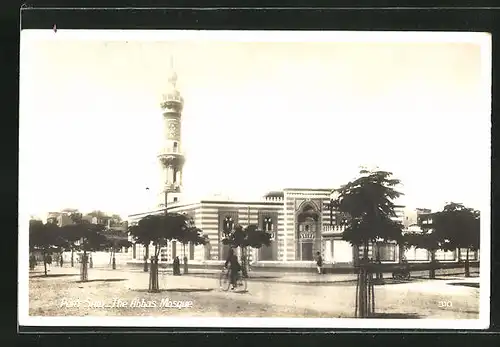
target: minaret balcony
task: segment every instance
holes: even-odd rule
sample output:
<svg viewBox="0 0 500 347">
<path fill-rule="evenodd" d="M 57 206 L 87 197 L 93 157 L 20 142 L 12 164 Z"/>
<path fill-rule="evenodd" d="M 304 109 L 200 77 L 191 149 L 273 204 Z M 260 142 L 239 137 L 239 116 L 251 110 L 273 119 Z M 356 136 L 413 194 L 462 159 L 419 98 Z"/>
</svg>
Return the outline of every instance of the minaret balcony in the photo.
<svg viewBox="0 0 500 347">
<path fill-rule="evenodd" d="M 165 184 L 164 188 L 164 192 L 171 193 L 180 193 L 181 189 L 180 185 L 176 183 L 171 183 L 169 184 Z"/>
<path fill-rule="evenodd" d="M 171 95 L 163 95 L 163 97 L 161 103 L 161 107 L 164 109 L 173 109 L 171 108 L 178 109 L 182 109 L 183 102 L 183 98 L 181 96 Z"/>
<path fill-rule="evenodd" d="M 159 155 L 168 154 L 180 155 L 182 154 L 179 148 L 179 146 L 175 147 L 165 147 L 160 151 Z"/>
<path fill-rule="evenodd" d="M 178 153 L 159 153 L 158 158 L 164 166 L 181 166 L 184 164 L 185 160 L 184 156 L 182 154 Z"/>
</svg>

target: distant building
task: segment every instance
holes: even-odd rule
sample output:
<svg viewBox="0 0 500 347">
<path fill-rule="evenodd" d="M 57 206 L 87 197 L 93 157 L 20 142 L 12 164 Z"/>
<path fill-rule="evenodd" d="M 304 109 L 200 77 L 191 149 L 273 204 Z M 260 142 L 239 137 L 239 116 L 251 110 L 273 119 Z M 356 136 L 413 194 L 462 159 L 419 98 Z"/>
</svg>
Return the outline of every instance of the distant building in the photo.
<svg viewBox="0 0 500 347">
<path fill-rule="evenodd" d="M 423 208 L 416 208 L 414 209 L 406 208 L 404 209 L 404 213 L 403 224 L 405 228 L 407 228 L 412 225 L 420 223 L 419 222 L 419 217 L 424 215 L 428 215 L 431 213 L 431 209 Z"/>
<path fill-rule="evenodd" d="M 47 216 L 46 221 L 48 223 L 54 223 L 61 227 L 68 225 L 73 224 L 73 221 L 70 216 L 70 213 L 65 211 L 60 211 L 62 212 L 49 212 Z"/>
</svg>

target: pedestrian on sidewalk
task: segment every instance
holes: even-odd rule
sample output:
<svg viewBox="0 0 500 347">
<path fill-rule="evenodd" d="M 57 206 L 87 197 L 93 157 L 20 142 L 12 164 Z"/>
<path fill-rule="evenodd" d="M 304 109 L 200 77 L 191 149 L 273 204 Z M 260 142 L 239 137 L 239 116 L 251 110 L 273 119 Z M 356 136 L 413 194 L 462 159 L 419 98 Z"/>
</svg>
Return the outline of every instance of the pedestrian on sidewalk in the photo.
<svg viewBox="0 0 500 347">
<path fill-rule="evenodd" d="M 60 266 L 62 269 L 64 261 L 63 260 L 63 256 L 61 253 L 60 260 Z"/>
<path fill-rule="evenodd" d="M 319 251 L 317 253 L 317 259 L 316 264 L 317 262 L 317 268 L 318 274 L 322 274 L 323 273 L 322 269 L 323 265 L 323 260 Z"/>
<path fill-rule="evenodd" d="M 47 256 L 46 254 L 46 260 L 45 260 L 47 265 L 48 265 L 49 270 L 46 271 L 50 271 L 51 266 L 52 262 L 52 257 L 49 253 Z"/>
<path fill-rule="evenodd" d="M 178 276 L 182 275 L 181 274 L 180 269 L 180 261 L 178 256 L 176 256 L 173 262 L 173 275 Z"/>
</svg>

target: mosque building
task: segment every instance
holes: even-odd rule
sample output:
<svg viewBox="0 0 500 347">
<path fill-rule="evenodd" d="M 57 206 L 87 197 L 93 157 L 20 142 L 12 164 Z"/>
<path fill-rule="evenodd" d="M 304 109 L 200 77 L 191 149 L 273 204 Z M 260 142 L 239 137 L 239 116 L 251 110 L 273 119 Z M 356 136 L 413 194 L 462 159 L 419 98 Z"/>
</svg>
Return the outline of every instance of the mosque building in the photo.
<svg viewBox="0 0 500 347">
<path fill-rule="evenodd" d="M 171 59 L 171 69 L 168 79 L 168 88 L 162 98 L 161 106 L 164 123 L 164 139 L 163 146 L 158 156 L 162 169 L 163 190 L 160 195 L 160 202 L 156 210 L 130 215 L 128 224 L 132 225 L 147 215 L 165 213 L 165 208 L 170 212 L 185 213 L 193 219 L 197 227 L 201 228 L 210 241 L 206 246 L 182 245 L 175 241 L 171 242 L 160 251 L 160 262 L 170 262 L 177 256 L 186 256 L 191 264 L 218 264 L 227 257 L 229 246 L 221 245 L 222 231 L 226 228 L 231 229 L 236 223 L 244 226 L 255 224 L 272 235 L 272 244 L 250 252 L 250 262 L 255 266 L 312 267 L 316 253 L 321 252 L 325 263 L 352 266 L 356 258 L 360 257 L 361 252 L 342 239 L 343 228 L 341 215 L 337 213 L 331 214 L 328 206 L 333 188 L 317 189 L 291 188 L 270 192 L 257 201 L 238 201 L 214 197 L 193 202 L 184 201 L 182 197 L 183 187 L 183 168 L 185 161 L 182 144 L 181 131 L 184 100 L 177 87 L 177 77 Z M 380 247 L 380 259 L 385 262 L 399 262 L 400 250 L 396 244 L 385 244 Z M 135 243 L 129 253 L 131 262 L 141 263 L 146 255 L 145 247 Z M 407 260 L 428 261 L 430 257 L 422 258 L 422 252 L 407 253 Z M 396 210 L 398 221 L 404 222 L 404 206 L 398 206 Z"/>
</svg>

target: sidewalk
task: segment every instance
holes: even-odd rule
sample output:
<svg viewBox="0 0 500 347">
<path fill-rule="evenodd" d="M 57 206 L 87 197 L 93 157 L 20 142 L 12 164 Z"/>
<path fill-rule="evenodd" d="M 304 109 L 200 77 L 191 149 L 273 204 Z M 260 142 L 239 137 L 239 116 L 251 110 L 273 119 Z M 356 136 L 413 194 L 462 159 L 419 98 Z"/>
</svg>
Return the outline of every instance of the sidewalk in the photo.
<svg viewBox="0 0 500 347">
<path fill-rule="evenodd" d="M 250 270 L 248 282 L 267 282 L 297 284 L 314 285 L 341 283 L 355 285 L 357 274 L 327 274 L 319 275 L 312 271 L 308 273 L 286 272 L 266 271 Z M 218 279 L 222 269 L 209 269 L 195 268 L 189 270 L 188 274 L 183 274 L 179 277 L 192 278 L 194 277 Z M 437 270 L 436 275 L 436 281 L 444 279 L 449 281 L 466 279 L 460 271 L 454 268 L 449 270 Z M 94 267 L 88 271 L 96 271 L 137 273 L 145 274 L 143 269 L 136 267 L 120 266 L 114 270 L 110 267 Z M 429 280 L 428 275 L 428 271 L 416 271 L 411 273 L 412 283 Z M 56 266 L 53 271 L 58 272 L 72 269 L 79 272 L 79 267 L 65 267 L 61 268 Z M 172 267 L 168 268 L 159 268 L 160 275 L 172 275 Z M 392 281 L 392 273 L 384 273 L 383 278 L 388 283 Z M 468 278 L 467 280 L 476 278 L 478 282 L 477 273 L 472 273 L 473 277 Z M 183 267 L 180 272 L 183 273 Z"/>
<path fill-rule="evenodd" d="M 58 268 L 45 279 L 36 279 L 39 286 L 45 282 L 49 288 L 67 288 L 57 296 L 73 294 L 77 299 L 83 295 L 98 300 L 115 297 L 132 298 L 132 297 L 159 298 L 167 297 L 173 300 L 192 300 L 197 303 L 197 307 L 208 305 L 204 310 L 206 315 L 225 316 L 250 314 L 253 316 L 270 312 L 275 316 L 280 312 L 286 313 L 293 311 L 296 316 L 309 316 L 308 310 L 313 310 L 327 317 L 352 317 L 354 312 L 356 293 L 354 280 L 348 285 L 308 285 L 306 281 L 312 281 L 319 277 L 326 281 L 346 281 L 345 277 L 338 275 L 318 275 L 310 274 L 281 277 L 279 281 L 249 279 L 247 292 L 225 292 L 220 290 L 217 275 L 193 276 L 189 275 L 177 276 L 161 271 L 159 277 L 159 282 L 162 292 L 158 294 L 147 294 L 149 273 L 119 269 L 89 269 L 89 283 L 78 283 L 79 268 Z M 415 282 L 375 286 L 376 312 L 387 315 L 398 314 L 403 317 L 466 319 L 476 319 L 479 309 L 479 292 L 477 287 L 463 284 L 479 283 L 479 278 L 464 278 L 460 279 L 420 280 Z M 43 299 L 30 297 L 40 305 L 47 302 L 45 295 Z M 452 306 L 444 308 L 439 307 L 439 302 L 451 302 Z M 160 315 L 163 313 L 151 310 L 143 313 Z M 40 277 L 44 272 L 38 271 L 33 275 Z M 102 315 L 110 314 L 103 311 Z"/>
</svg>

